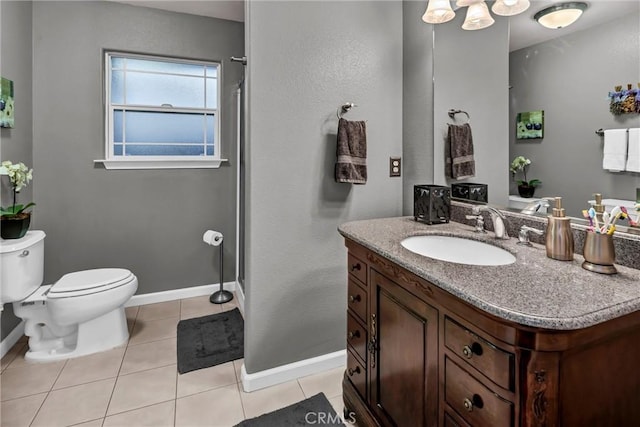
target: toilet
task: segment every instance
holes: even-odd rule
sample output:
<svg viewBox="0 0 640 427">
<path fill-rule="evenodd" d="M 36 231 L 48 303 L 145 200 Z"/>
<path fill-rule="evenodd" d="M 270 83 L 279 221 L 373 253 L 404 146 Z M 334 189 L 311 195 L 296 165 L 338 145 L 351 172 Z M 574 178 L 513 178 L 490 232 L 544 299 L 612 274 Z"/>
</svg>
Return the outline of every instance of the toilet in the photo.
<svg viewBox="0 0 640 427">
<path fill-rule="evenodd" d="M 137 290 L 138 282 L 136 276 L 126 269 L 114 268 L 93 269 L 66 274 L 53 284 L 42 286 L 44 265 L 44 231 L 29 231 L 22 239 L 0 240 L 0 310 L 4 303 L 12 302 L 15 315 L 25 321 L 25 333 L 29 338 L 29 349 L 25 356 L 27 361 L 44 362 L 77 357 L 104 351 L 125 344 L 129 337 L 124 305 Z"/>
</svg>

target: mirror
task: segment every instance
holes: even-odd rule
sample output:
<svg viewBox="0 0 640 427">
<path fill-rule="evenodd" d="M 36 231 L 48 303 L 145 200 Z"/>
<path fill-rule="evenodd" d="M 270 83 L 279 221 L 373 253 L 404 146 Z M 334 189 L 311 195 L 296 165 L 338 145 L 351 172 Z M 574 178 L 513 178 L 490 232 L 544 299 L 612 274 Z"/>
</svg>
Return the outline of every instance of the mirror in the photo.
<svg viewBox="0 0 640 427">
<path fill-rule="evenodd" d="M 636 189 L 640 187 L 640 174 L 636 172 L 613 172 L 602 169 L 604 137 L 596 134 L 596 130 L 640 127 L 640 113 L 614 115 L 609 110 L 608 93 L 614 91 L 614 86 L 631 84 L 636 89 L 640 83 L 640 4 L 636 2 L 612 1 L 606 3 L 608 16 L 601 22 L 587 22 L 591 26 L 567 33 L 570 27 L 558 30 L 558 37 L 530 46 L 511 51 L 509 57 L 509 161 L 520 155 L 531 160 L 526 179 L 539 178 L 543 184 L 536 190 L 535 197 L 561 196 L 568 216 L 582 218 L 582 210 L 588 208 L 594 193 L 601 193 L 605 199 L 636 200 Z M 517 113 L 544 110 L 544 136 L 540 139 L 517 139 L 516 134 Z M 595 7 L 602 6 L 593 1 L 591 6 L 584 14 L 583 19 L 589 14 L 603 14 Z M 534 2 L 527 13 L 531 15 L 543 7 Z M 516 183 L 510 180 L 509 194 L 518 194 Z M 510 25 L 519 25 L 513 17 Z M 520 172 L 517 179 L 523 179 Z"/>
<path fill-rule="evenodd" d="M 509 18 L 495 16 L 497 23 L 486 29 L 466 32 L 460 28 L 461 15 L 448 24 L 434 25 L 434 183 L 448 185 L 452 182 L 444 174 L 441 142 L 448 118 L 443 116 L 449 108 L 463 109 L 470 112 L 475 148 L 476 177 L 465 181 L 487 183 L 489 187 L 489 204 L 505 206 L 509 205 L 509 195 L 518 195 L 517 186 L 509 172 L 509 165 L 516 156 L 521 155 L 533 161 L 527 172 L 527 179 L 540 179 L 543 184 L 536 189 L 534 197 L 561 196 L 568 215 L 582 220 L 582 210 L 588 208 L 594 193 L 601 193 L 605 199 L 621 199 L 635 201 L 636 189 L 640 187 L 640 174 L 635 172 L 610 172 L 602 168 L 604 138 L 596 134 L 596 130 L 640 127 L 640 114 L 613 115 L 609 110 L 608 94 L 615 86 L 640 83 L 640 3 L 624 1 L 590 2 L 590 7 L 576 23 L 569 27 L 557 30 L 544 29 L 532 19 L 534 13 L 554 2 L 548 1 L 534 1 L 524 14 Z M 516 139 L 516 117 L 519 113 L 544 110 L 543 139 Z M 530 36 L 542 31 L 541 38 L 531 40 Z M 523 31 L 519 29 L 521 24 L 532 25 Z"/>
</svg>

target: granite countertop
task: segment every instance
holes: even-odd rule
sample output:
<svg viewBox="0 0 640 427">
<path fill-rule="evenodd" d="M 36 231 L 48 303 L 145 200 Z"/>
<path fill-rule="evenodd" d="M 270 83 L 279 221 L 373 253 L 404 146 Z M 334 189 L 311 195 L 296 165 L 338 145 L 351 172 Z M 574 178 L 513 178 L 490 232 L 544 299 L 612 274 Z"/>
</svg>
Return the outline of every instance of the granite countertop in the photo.
<svg viewBox="0 0 640 427">
<path fill-rule="evenodd" d="M 612 275 L 604 275 L 587 271 L 581 267 L 583 257 L 576 254 L 573 261 L 559 261 L 548 258 L 544 245 L 535 244 L 531 247 L 517 245 L 517 237 L 506 240 L 495 239 L 493 233 L 482 234 L 473 232 L 473 227 L 455 222 L 447 224 L 429 225 L 417 222 L 411 217 L 398 217 L 348 222 L 337 228 L 341 234 L 401 266 L 476 307 L 501 318 L 528 326 L 556 330 L 571 330 L 585 328 L 635 311 L 640 309 L 640 270 L 615 265 L 619 273 Z M 510 265 L 494 266 L 478 266 L 452 263 L 418 255 L 402 247 L 400 243 L 405 237 L 428 234 L 451 235 L 478 240 L 498 246 L 514 254 L 516 262 Z"/>
</svg>

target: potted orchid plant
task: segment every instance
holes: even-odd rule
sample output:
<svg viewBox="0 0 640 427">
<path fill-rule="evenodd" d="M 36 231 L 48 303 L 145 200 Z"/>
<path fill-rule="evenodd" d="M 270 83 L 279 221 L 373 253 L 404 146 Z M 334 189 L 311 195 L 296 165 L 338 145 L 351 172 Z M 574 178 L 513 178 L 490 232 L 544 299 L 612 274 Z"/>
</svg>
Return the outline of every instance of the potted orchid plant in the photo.
<svg viewBox="0 0 640 427">
<path fill-rule="evenodd" d="M 23 237 L 29 228 L 31 216 L 31 212 L 27 212 L 28 209 L 36 204 L 34 203 L 29 203 L 25 205 L 17 204 L 17 195 L 23 188 L 27 186 L 32 179 L 32 170 L 22 163 L 18 163 L 14 164 L 10 161 L 3 161 L 0 165 L 0 175 L 8 175 L 11 186 L 13 195 L 13 204 L 6 207 L 0 207 L 0 236 L 4 239 L 15 239 Z"/>
<path fill-rule="evenodd" d="M 535 192 L 535 188 L 543 182 L 538 179 L 527 180 L 527 169 L 531 164 L 531 160 L 526 158 L 522 156 L 517 156 L 512 162 L 510 166 L 510 172 L 515 179 L 515 176 L 518 171 L 522 171 L 523 176 L 523 180 L 517 180 L 518 186 L 518 191 L 520 196 L 526 198 L 532 198 Z"/>
</svg>

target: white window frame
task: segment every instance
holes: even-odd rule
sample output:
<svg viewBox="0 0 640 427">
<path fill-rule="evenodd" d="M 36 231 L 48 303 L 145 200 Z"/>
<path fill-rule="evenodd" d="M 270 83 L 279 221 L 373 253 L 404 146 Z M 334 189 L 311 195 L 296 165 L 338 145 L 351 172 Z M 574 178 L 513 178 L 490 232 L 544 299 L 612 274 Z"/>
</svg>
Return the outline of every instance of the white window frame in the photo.
<svg viewBox="0 0 640 427">
<path fill-rule="evenodd" d="M 105 129 L 105 159 L 94 160 L 94 162 L 103 164 L 106 169 L 172 169 L 195 168 L 219 168 L 222 162 L 228 161 L 221 157 L 221 128 L 222 68 L 222 63 L 213 61 L 200 61 L 166 57 L 105 50 L 104 55 L 104 102 L 105 117 L 104 121 Z M 188 108 L 143 105 L 111 104 L 111 56 L 154 61 L 173 62 L 183 64 L 193 64 L 217 68 L 217 101 L 215 109 L 205 108 Z M 206 141 L 204 141 L 205 147 L 205 156 L 114 156 L 113 114 L 114 110 L 161 112 L 192 113 L 212 114 L 214 118 L 214 155 L 206 155 Z M 205 107 L 206 105 L 206 91 L 205 93 Z"/>
</svg>

